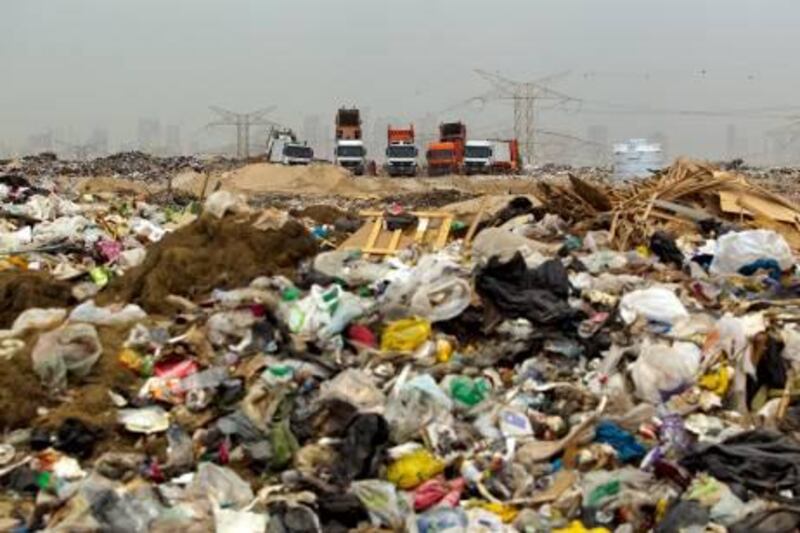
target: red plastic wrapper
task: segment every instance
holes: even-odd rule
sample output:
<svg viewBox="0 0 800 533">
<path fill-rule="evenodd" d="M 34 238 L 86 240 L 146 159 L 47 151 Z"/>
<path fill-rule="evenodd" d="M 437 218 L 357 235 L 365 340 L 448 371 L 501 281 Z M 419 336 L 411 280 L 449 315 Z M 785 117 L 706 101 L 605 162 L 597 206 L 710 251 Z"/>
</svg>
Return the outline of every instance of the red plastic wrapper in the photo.
<svg viewBox="0 0 800 533">
<path fill-rule="evenodd" d="M 172 378 L 184 378 L 199 371 L 199 366 L 194 360 L 188 359 L 184 359 L 182 360 L 176 360 L 157 363 L 154 368 L 154 374 L 158 377 L 171 379 Z"/>
<path fill-rule="evenodd" d="M 429 480 L 423 483 L 414 490 L 414 507 L 416 511 L 423 511 L 439 503 L 450 506 L 457 506 L 465 486 L 465 481 L 462 477 L 451 481 L 446 480 L 440 476 Z"/>
<path fill-rule="evenodd" d="M 116 241 L 110 240 L 101 240 L 95 245 L 100 255 L 108 262 L 113 262 L 117 260 L 123 250 L 122 244 Z"/>
<path fill-rule="evenodd" d="M 349 327 L 347 331 L 347 338 L 351 341 L 368 347 L 375 348 L 379 345 L 376 336 L 370 329 L 363 325 L 355 324 Z"/>
</svg>

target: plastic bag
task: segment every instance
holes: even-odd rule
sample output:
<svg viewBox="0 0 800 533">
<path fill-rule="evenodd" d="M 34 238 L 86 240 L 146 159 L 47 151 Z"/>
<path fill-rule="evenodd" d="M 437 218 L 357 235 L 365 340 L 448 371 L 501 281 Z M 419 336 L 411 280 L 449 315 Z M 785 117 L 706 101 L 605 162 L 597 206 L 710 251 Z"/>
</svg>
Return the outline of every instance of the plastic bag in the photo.
<svg viewBox="0 0 800 533">
<path fill-rule="evenodd" d="M 381 351 L 412 352 L 418 348 L 430 338 L 432 332 L 430 322 L 424 319 L 416 317 L 412 317 L 391 322 L 384 328 L 381 338 Z"/>
<path fill-rule="evenodd" d="M 760 229 L 728 233 L 720 237 L 717 241 L 714 257 L 710 266 L 710 273 L 715 274 L 737 274 L 741 268 L 761 259 L 774 259 L 783 271 L 794 266 L 794 260 L 789 246 L 781 235 L 771 230 Z"/>
<path fill-rule="evenodd" d="M 422 285 L 414 293 L 411 299 L 411 306 L 410 311 L 414 314 L 434 322 L 449 320 L 458 316 L 470 305 L 471 295 L 471 287 L 466 280 L 454 277 L 444 279 L 436 283 Z"/>
<path fill-rule="evenodd" d="M 427 424 L 435 420 L 449 423 L 451 419 L 452 401 L 438 386 L 433 378 L 427 374 L 420 374 L 402 385 L 395 394 L 391 395 L 386 404 L 385 417 L 390 426 L 393 441 L 399 443 L 406 442 L 411 439 Z"/>
<path fill-rule="evenodd" d="M 46 385 L 60 389 L 67 385 L 67 376 L 68 372 L 80 377 L 87 375 L 102 353 L 102 347 L 97 333 L 94 327 L 88 324 L 70 324 L 55 330 L 42 334 L 37 341 L 31 354 L 34 371 Z"/>
<path fill-rule="evenodd" d="M 204 212 L 209 214 L 217 218 L 222 218 L 229 212 L 235 214 L 245 213 L 249 212 L 249 208 L 243 195 L 235 194 L 229 191 L 224 190 L 220 190 L 211 194 L 206 200 L 204 206 Z"/>
<path fill-rule="evenodd" d="M 640 315 L 648 320 L 666 323 L 673 325 L 681 319 L 689 316 L 687 310 L 673 291 L 664 287 L 653 287 L 634 291 L 623 295 L 620 304 L 620 315 L 625 322 L 629 324 L 634 322 Z"/>
<path fill-rule="evenodd" d="M 80 322 L 93 324 L 103 326 L 117 326 L 124 325 L 143 320 L 147 318 L 147 314 L 137 305 L 133 304 L 128 304 L 124 306 L 118 305 L 112 305 L 104 307 L 98 307 L 92 299 L 79 305 L 73 309 L 69 316 L 69 322 Z"/>
<path fill-rule="evenodd" d="M 19 335 L 31 330 L 41 330 L 50 329 L 61 324 L 67 316 L 67 309 L 57 308 L 49 308 L 45 309 L 35 308 L 25 310 L 19 314 L 12 326 L 11 330 L 14 335 Z"/>
<path fill-rule="evenodd" d="M 408 504 L 403 498 L 398 496 L 395 485 L 386 481 L 374 480 L 364 480 L 351 483 L 351 492 L 356 495 L 368 512 L 373 526 L 386 526 L 403 531 L 404 517 L 413 515 L 408 508 Z"/>
<path fill-rule="evenodd" d="M 0 234 L 0 252 L 4 253 L 22 249 L 31 244 L 33 237 L 30 225 L 13 232 L 9 232 Z"/>
<path fill-rule="evenodd" d="M 465 511 L 459 508 L 438 507 L 418 516 L 417 525 L 419 533 L 461 533 L 467 531 L 468 523 L 468 518 Z"/>
<path fill-rule="evenodd" d="M 250 484 L 240 478 L 233 470 L 209 462 L 205 462 L 200 464 L 190 487 L 190 492 L 198 497 L 207 498 L 220 507 L 231 507 L 235 509 L 240 509 L 250 503 L 254 496 Z"/>
<path fill-rule="evenodd" d="M 448 375 L 442 382 L 442 387 L 449 392 L 450 396 L 454 399 L 461 405 L 467 407 L 473 407 L 479 404 L 487 397 L 491 390 L 491 385 L 486 379 L 482 378 L 473 379 L 465 376 Z"/>
<path fill-rule="evenodd" d="M 350 286 L 358 286 L 371 284 L 387 276 L 392 269 L 387 263 L 373 263 L 361 258 L 359 254 L 345 250 L 335 250 L 318 254 L 313 261 L 313 269 L 327 276 L 342 280 Z"/>
<path fill-rule="evenodd" d="M 443 472 L 445 466 L 444 462 L 437 458 L 430 452 L 424 449 L 418 449 L 402 456 L 388 465 L 386 473 L 386 479 L 402 489 L 412 489 L 424 482 Z"/>
<path fill-rule="evenodd" d="M 512 233 L 506 229 L 500 228 L 486 228 L 475 237 L 471 247 L 472 254 L 478 261 L 483 263 L 494 257 L 498 257 L 503 262 L 508 262 L 518 251 L 522 254 L 528 267 L 536 267 L 555 252 L 550 245 Z"/>
<path fill-rule="evenodd" d="M 118 420 L 129 432 L 149 434 L 165 432 L 169 427 L 169 417 L 166 411 L 159 406 L 147 406 L 149 407 L 120 409 L 118 412 Z"/>
<path fill-rule="evenodd" d="M 268 515 L 244 511 L 239 511 L 228 509 L 223 509 L 214 507 L 214 524 L 216 533 L 263 533 L 267 531 Z"/>
<path fill-rule="evenodd" d="M 351 404 L 363 412 L 376 411 L 382 411 L 386 400 L 384 394 L 375 384 L 370 375 L 361 370 L 353 369 L 347 369 L 328 381 L 322 383 L 319 397 L 319 401 L 339 400 Z"/>
<path fill-rule="evenodd" d="M 80 237 L 85 240 L 84 230 L 91 224 L 87 218 L 80 216 L 73 217 L 63 217 L 50 221 L 46 221 L 34 226 L 33 233 L 33 243 L 39 246 L 62 241 L 74 241 Z"/>
<path fill-rule="evenodd" d="M 131 231 L 140 238 L 145 239 L 151 242 L 157 242 L 161 240 L 166 233 L 166 230 L 153 223 L 148 220 L 136 217 L 130 220 Z"/>
<path fill-rule="evenodd" d="M 699 367 L 701 353 L 699 348 L 694 344 L 685 342 L 677 342 L 670 346 L 645 342 L 642 347 L 638 358 L 631 366 L 631 375 L 636 388 L 637 395 L 642 399 L 655 403 L 665 401 L 673 394 L 692 383 Z"/>
</svg>

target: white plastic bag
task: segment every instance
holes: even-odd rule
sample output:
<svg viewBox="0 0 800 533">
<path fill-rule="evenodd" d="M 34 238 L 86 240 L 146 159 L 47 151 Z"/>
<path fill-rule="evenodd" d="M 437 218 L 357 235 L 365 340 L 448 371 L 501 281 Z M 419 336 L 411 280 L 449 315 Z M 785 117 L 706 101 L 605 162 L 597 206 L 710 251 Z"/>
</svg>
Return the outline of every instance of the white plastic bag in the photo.
<svg viewBox="0 0 800 533">
<path fill-rule="evenodd" d="M 631 365 L 631 375 L 636 388 L 637 396 L 653 403 L 659 403 L 668 398 L 670 394 L 679 390 L 683 387 L 692 383 L 699 368 L 701 353 L 699 348 L 695 344 L 684 342 L 676 342 L 671 346 L 660 344 L 651 344 L 647 340 L 642 346 L 638 359 Z"/>
<path fill-rule="evenodd" d="M 640 315 L 649 320 L 671 324 L 675 324 L 679 320 L 689 316 L 688 312 L 676 295 L 671 290 L 664 287 L 651 287 L 651 288 L 633 291 L 624 295 L 621 300 L 619 310 L 621 318 L 628 324 L 633 323 Z"/>
<path fill-rule="evenodd" d="M 81 377 L 87 375 L 102 353 L 102 347 L 97 333 L 94 327 L 88 324 L 69 324 L 58 329 L 42 334 L 37 341 L 31 354 L 34 371 L 46 385 L 60 389 L 66 386 L 68 372 Z"/>
<path fill-rule="evenodd" d="M 252 501 L 254 497 L 250 484 L 243 480 L 231 469 L 208 462 L 204 462 L 199 465 L 197 473 L 192 482 L 189 492 L 201 498 L 207 498 L 220 507 L 231 507 L 235 509 L 241 509 Z"/>
<path fill-rule="evenodd" d="M 318 400 L 322 402 L 334 400 L 342 401 L 352 405 L 362 412 L 382 412 L 386 401 L 385 395 L 376 385 L 371 376 L 362 370 L 354 369 L 347 369 L 329 381 L 323 382 Z"/>
<path fill-rule="evenodd" d="M 224 190 L 220 190 L 211 194 L 204 203 L 204 212 L 212 215 L 217 218 L 222 218 L 229 212 L 234 214 L 245 213 L 249 212 L 249 208 L 243 195 L 235 194 L 229 191 Z"/>
<path fill-rule="evenodd" d="M 432 322 L 445 321 L 457 317 L 470 305 L 471 295 L 471 288 L 467 280 L 451 277 L 429 284 L 420 285 L 411 298 L 411 313 L 427 319 Z"/>
<path fill-rule="evenodd" d="M 715 252 L 710 268 L 712 274 L 737 274 L 739 269 L 760 259 L 775 259 L 782 270 L 786 270 L 794 266 L 794 260 L 789 246 L 781 235 L 771 230 L 758 229 L 725 234 L 717 240 Z"/>
<path fill-rule="evenodd" d="M 98 307 L 93 300 L 88 300 L 73 309 L 69 316 L 69 322 L 81 322 L 104 326 L 114 326 L 123 325 L 143 320 L 147 318 L 147 314 L 137 305 L 133 304 L 128 304 L 124 306 L 118 305 L 112 305 L 104 307 Z"/>
<path fill-rule="evenodd" d="M 66 309 L 60 308 L 32 308 L 24 311 L 18 315 L 13 324 L 11 329 L 14 335 L 19 335 L 31 330 L 43 330 L 50 329 L 59 325 L 63 322 L 67 315 Z"/>
</svg>

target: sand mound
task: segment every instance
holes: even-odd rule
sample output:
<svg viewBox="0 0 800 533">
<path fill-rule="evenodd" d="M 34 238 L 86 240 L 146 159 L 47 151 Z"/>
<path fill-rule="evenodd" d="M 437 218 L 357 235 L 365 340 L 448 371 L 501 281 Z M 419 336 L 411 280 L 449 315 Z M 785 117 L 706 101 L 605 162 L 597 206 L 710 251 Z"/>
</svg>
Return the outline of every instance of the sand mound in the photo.
<svg viewBox="0 0 800 533">
<path fill-rule="evenodd" d="M 358 188 L 353 185 L 351 176 L 343 169 L 337 166 L 322 164 L 315 164 L 307 166 L 286 166 L 265 163 L 249 165 L 231 173 L 227 179 L 223 178 L 223 186 L 244 191 L 257 192 L 277 192 L 319 194 L 327 194 L 341 192 L 358 192 Z"/>
<path fill-rule="evenodd" d="M 256 277 L 263 275 L 291 274 L 299 261 L 318 252 L 316 242 L 297 221 L 289 221 L 279 230 L 257 230 L 248 223 L 227 218 L 220 220 L 205 216 L 169 234 L 148 249 L 144 263 L 114 280 L 98 299 L 101 305 L 115 301 L 136 302 L 150 312 L 167 314 L 175 309 L 165 300 L 170 293 L 191 298 L 206 295 L 216 288 L 231 288 L 244 286 Z"/>
</svg>

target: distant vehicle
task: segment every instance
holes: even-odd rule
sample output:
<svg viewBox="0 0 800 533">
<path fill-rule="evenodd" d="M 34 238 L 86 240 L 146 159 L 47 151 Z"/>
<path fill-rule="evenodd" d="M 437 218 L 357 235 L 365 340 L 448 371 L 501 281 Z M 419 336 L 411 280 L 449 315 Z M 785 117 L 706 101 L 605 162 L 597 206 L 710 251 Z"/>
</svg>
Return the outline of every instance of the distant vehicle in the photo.
<svg viewBox="0 0 800 533">
<path fill-rule="evenodd" d="M 418 163 L 417 165 L 418 150 L 415 144 L 415 137 L 413 125 L 406 129 L 388 127 L 387 134 L 387 145 L 386 154 L 387 162 L 385 166 L 386 171 L 391 177 L 402 176 L 416 176 Z"/>
<path fill-rule="evenodd" d="M 336 144 L 335 160 L 336 164 L 348 169 L 356 175 L 364 175 L 367 166 L 366 151 L 363 141 L 359 140 L 339 140 Z"/>
<path fill-rule="evenodd" d="M 283 129 L 272 129 L 269 134 L 267 141 L 266 151 L 267 161 L 274 163 L 283 163 L 284 148 L 287 143 L 297 143 L 297 138 L 294 132 L 291 129 L 285 128 Z"/>
<path fill-rule="evenodd" d="M 363 175 L 367 167 L 366 150 L 362 138 L 360 111 L 356 108 L 340 108 L 337 113 L 335 123 L 335 132 L 336 140 L 334 152 L 334 159 L 336 164 L 348 169 L 356 175 Z"/>
<path fill-rule="evenodd" d="M 649 176 L 652 170 L 656 170 L 662 168 L 664 164 L 663 157 L 663 151 L 661 145 L 641 138 L 636 138 L 614 145 L 614 179 L 622 179 L 639 178 Z"/>
<path fill-rule="evenodd" d="M 290 142 L 283 145 L 282 158 L 281 162 L 286 165 L 309 165 L 313 160 L 314 154 L 313 149 L 305 143 Z"/>
<path fill-rule="evenodd" d="M 493 174 L 516 174 L 520 173 L 522 166 L 518 140 L 514 139 L 509 139 L 505 140 L 494 140 L 493 156 L 491 165 Z"/>
<path fill-rule="evenodd" d="M 486 140 L 472 140 L 466 142 L 464 152 L 463 167 L 465 173 L 469 175 L 476 174 L 488 174 L 492 172 L 492 166 L 494 151 L 494 142 Z"/>
<path fill-rule="evenodd" d="M 462 168 L 466 138 L 466 126 L 463 122 L 440 123 L 440 141 L 429 143 L 426 155 L 429 176 L 436 176 L 459 173 Z"/>
</svg>

